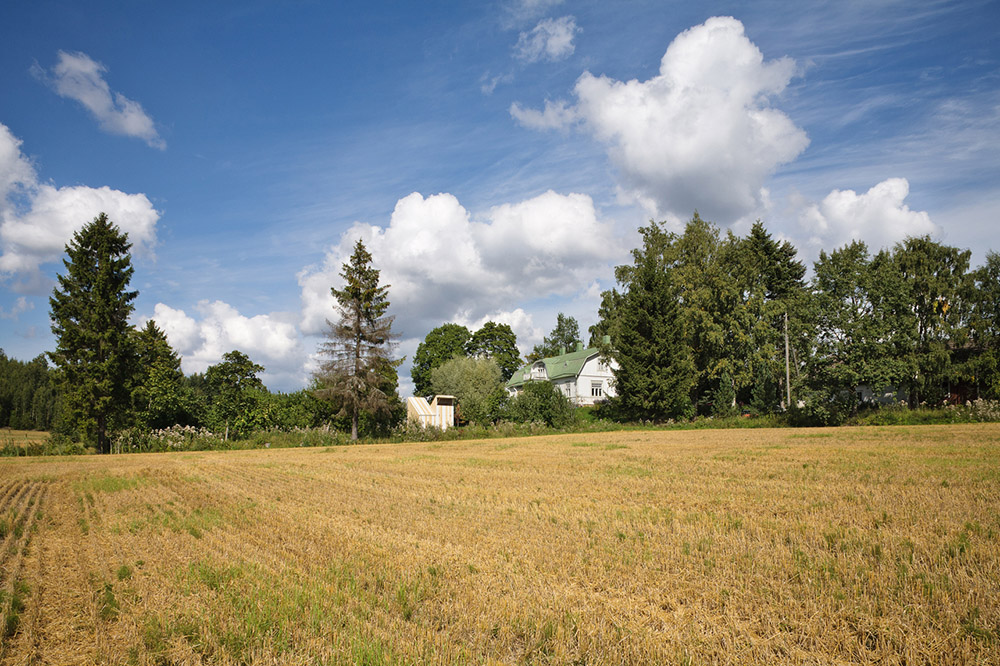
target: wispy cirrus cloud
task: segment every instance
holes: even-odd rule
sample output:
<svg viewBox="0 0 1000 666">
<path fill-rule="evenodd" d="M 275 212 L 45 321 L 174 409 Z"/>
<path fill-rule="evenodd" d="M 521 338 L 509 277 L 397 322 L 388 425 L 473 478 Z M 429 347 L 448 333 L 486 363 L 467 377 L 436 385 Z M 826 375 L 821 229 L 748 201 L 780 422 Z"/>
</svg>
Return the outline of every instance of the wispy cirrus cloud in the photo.
<svg viewBox="0 0 1000 666">
<path fill-rule="evenodd" d="M 20 314 L 34 309 L 34 304 L 28 301 L 25 296 L 19 296 L 16 300 L 13 306 L 8 310 L 7 310 L 0 306 L 0 319 L 18 320 Z"/>
<path fill-rule="evenodd" d="M 564 16 L 557 19 L 547 18 L 542 20 L 530 31 L 520 33 L 518 41 L 514 47 L 515 57 L 522 62 L 531 63 L 542 61 L 548 61 L 552 62 L 562 60 L 571 55 L 575 49 L 573 42 L 575 35 L 581 31 L 573 16 Z"/>
<path fill-rule="evenodd" d="M 166 148 L 166 144 L 157 131 L 152 119 L 138 102 L 112 90 L 104 78 L 107 68 L 84 53 L 59 51 L 57 64 L 49 71 L 36 64 L 31 68 L 32 74 L 48 85 L 60 96 L 75 100 L 90 112 L 103 130 L 114 134 L 143 139 L 149 146 L 162 150 Z"/>
<path fill-rule="evenodd" d="M 564 0 L 512 0 L 502 5 L 501 22 L 505 28 L 512 28 L 534 20 L 543 15 L 551 8 L 562 4 Z"/>
</svg>

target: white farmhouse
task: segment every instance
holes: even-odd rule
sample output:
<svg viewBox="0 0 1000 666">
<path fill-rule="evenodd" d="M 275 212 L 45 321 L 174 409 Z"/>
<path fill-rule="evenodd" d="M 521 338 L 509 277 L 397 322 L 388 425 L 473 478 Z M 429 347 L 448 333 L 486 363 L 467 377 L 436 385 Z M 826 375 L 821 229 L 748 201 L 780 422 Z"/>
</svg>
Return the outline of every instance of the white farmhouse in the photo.
<svg viewBox="0 0 1000 666">
<path fill-rule="evenodd" d="M 584 349 L 582 343 L 578 343 L 576 350 L 553 357 L 542 359 L 525 365 L 518 369 L 507 383 L 506 388 L 509 395 L 513 396 L 518 394 L 526 383 L 533 381 L 550 381 L 575 405 L 592 405 L 607 398 L 615 397 L 612 369 L 618 367 L 612 359 L 610 367 L 601 360 L 598 347 Z"/>
</svg>

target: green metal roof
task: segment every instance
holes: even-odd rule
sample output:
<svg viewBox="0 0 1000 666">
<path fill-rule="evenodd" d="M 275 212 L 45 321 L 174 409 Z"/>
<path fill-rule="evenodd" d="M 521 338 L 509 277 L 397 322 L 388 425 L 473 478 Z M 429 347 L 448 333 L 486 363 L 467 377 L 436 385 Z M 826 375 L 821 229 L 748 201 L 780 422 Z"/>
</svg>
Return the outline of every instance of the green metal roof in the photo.
<svg viewBox="0 0 1000 666">
<path fill-rule="evenodd" d="M 507 388 L 516 388 L 531 380 L 531 369 L 535 364 L 540 362 L 544 363 L 548 380 L 552 381 L 579 376 L 587 360 L 600 353 L 597 347 L 591 347 L 557 356 L 526 364 L 517 370 L 506 384 Z"/>
</svg>

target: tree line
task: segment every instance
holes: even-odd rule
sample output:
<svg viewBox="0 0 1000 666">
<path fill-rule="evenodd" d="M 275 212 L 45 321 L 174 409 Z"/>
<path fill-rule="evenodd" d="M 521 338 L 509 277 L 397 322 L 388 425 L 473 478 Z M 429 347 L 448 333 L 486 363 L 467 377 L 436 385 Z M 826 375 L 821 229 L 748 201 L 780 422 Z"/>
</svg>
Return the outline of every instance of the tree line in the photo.
<svg viewBox="0 0 1000 666">
<path fill-rule="evenodd" d="M 722 230 L 695 214 L 679 234 L 654 221 L 640 228 L 642 246 L 632 251 L 632 262 L 615 268 L 616 287 L 605 292 L 589 340 L 614 367 L 617 397 L 601 407 L 601 414 L 619 419 L 664 421 L 702 415 L 766 414 L 784 410 L 799 423 L 839 423 L 869 400 L 901 400 L 911 406 L 1000 396 L 1000 256 L 990 251 L 983 266 L 970 268 L 970 252 L 918 236 L 873 253 L 860 240 L 818 257 L 810 280 L 791 243 L 774 239 L 759 221 L 744 238 Z M 392 316 L 388 316 L 388 291 L 361 240 L 342 270 L 343 288 L 331 287 L 336 316 L 319 351 L 323 361 L 307 389 L 289 394 L 270 394 L 259 377 L 264 368 L 236 349 L 202 374 L 183 375 L 179 357 L 153 320 L 138 329 L 127 324 L 138 292 L 128 289 L 133 272 L 127 237 L 103 213 L 73 235 L 50 302 L 55 351 L 27 363 L 14 360 L 0 352 L 0 427 L 50 429 L 105 452 L 120 433 L 182 425 L 201 426 L 234 438 L 264 429 L 332 425 L 357 437 L 387 431 L 402 420 Z M 521 364 L 515 333 L 506 325 L 488 321 L 477 331 L 449 323 L 432 330 L 418 348 L 411 367 L 416 395 L 459 395 L 464 421 L 478 423 L 514 420 L 565 422 L 569 405 L 551 385 L 542 382 L 510 400 L 502 386 Z M 581 342 L 577 321 L 560 313 L 554 330 L 526 359 L 550 357 Z"/>
<path fill-rule="evenodd" d="M 363 326 L 379 318 L 388 304 L 377 301 L 386 291 L 353 284 L 355 273 L 347 265 L 348 283 L 344 290 L 332 290 L 340 305 L 341 323 L 331 324 L 330 341 L 320 351 L 336 360 L 338 336 L 356 342 L 347 392 L 342 392 L 344 369 L 332 361 L 317 372 L 309 389 L 288 394 L 268 392 L 259 376 L 265 369 L 238 350 L 232 350 L 204 373 L 183 375 L 180 358 L 154 320 L 137 329 L 128 323 L 138 291 L 128 289 L 133 273 L 128 237 L 102 213 L 76 233 L 65 249 L 64 272 L 60 273 L 50 301 L 52 328 L 57 348 L 47 355 L 54 368 L 42 356 L 27 364 L 0 357 L 0 425 L 46 429 L 109 453 L 114 439 L 177 425 L 203 427 L 229 438 L 242 438 L 260 430 L 316 427 L 322 425 L 369 434 L 384 431 L 401 418 L 403 411 L 397 392 L 396 361 L 386 360 L 380 350 L 391 349 L 389 329 L 370 331 Z M 359 267 L 363 278 L 378 280 L 378 272 Z M 370 263 L 370 256 L 362 249 L 351 259 Z M 356 307 L 358 299 L 375 299 L 375 304 Z M 374 382 L 374 392 L 368 390 L 366 382 Z"/>
<path fill-rule="evenodd" d="M 810 280 L 791 243 L 775 240 L 758 220 L 745 238 L 721 230 L 695 214 L 679 234 L 654 221 L 640 229 L 643 246 L 632 251 L 632 262 L 616 268 L 617 287 L 603 293 L 599 320 L 590 333 L 610 335 L 601 352 L 618 363 L 615 379 L 618 397 L 608 409 L 624 419 L 685 419 L 697 414 L 727 416 L 741 410 L 759 415 L 786 409 L 797 423 L 837 424 L 869 402 L 902 400 L 911 407 L 1000 397 L 1000 256 L 990 251 L 983 266 L 970 269 L 970 252 L 936 242 L 927 236 L 913 237 L 874 253 L 860 240 L 818 257 Z"/>
<path fill-rule="evenodd" d="M 56 416 L 59 408 L 56 390 L 45 356 L 41 355 L 28 362 L 9 358 L 0 348 L 0 428 L 10 428 L 22 430 L 50 430 L 56 420 Z"/>
</svg>

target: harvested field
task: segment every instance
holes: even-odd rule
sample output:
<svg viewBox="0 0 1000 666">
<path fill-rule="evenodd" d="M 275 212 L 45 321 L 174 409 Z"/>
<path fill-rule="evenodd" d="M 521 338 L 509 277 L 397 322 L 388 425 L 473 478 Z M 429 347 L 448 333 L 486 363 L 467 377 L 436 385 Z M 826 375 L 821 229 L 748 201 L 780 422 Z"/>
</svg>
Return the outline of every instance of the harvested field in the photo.
<svg viewBox="0 0 1000 666">
<path fill-rule="evenodd" d="M 16 430 L 8 428 L 0 428 L 0 448 L 6 447 L 23 447 L 31 445 L 38 445 L 45 444 L 49 439 L 49 433 L 45 432 L 25 430 Z"/>
<path fill-rule="evenodd" d="M 397 664 L 642 664 L 761 663 L 1000 664 L 1000 426 L 972 425 L 948 427 L 611 433 L 514 439 L 308 449 L 0 460 L 0 535 L 2 539 L 0 664 Z"/>
</svg>

